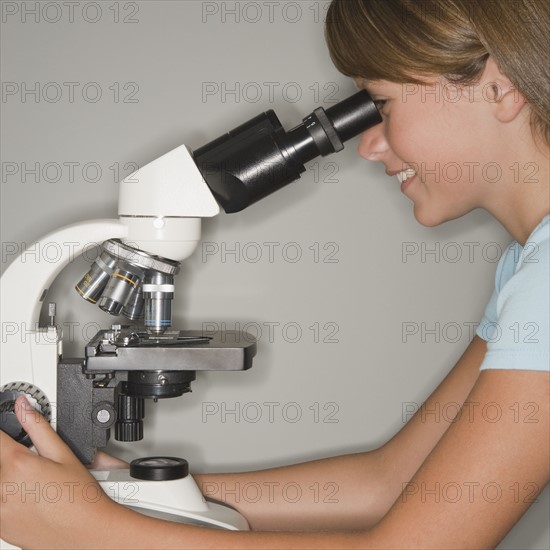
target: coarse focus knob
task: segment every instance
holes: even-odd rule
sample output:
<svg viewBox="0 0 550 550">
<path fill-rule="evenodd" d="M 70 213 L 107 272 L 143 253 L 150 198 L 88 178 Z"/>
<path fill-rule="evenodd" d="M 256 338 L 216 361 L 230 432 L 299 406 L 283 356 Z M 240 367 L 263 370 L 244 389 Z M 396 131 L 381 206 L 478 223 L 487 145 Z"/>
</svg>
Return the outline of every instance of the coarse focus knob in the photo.
<svg viewBox="0 0 550 550">
<path fill-rule="evenodd" d="M 125 442 L 130 442 L 139 441 L 143 439 L 143 421 L 130 421 L 122 422 L 118 421 L 115 425 L 115 440 Z"/>
<path fill-rule="evenodd" d="M 144 402 L 141 398 L 123 394 L 119 394 L 117 402 L 117 420 L 115 426 L 115 440 L 120 441 L 129 442 L 143 440 L 143 434 Z"/>
</svg>

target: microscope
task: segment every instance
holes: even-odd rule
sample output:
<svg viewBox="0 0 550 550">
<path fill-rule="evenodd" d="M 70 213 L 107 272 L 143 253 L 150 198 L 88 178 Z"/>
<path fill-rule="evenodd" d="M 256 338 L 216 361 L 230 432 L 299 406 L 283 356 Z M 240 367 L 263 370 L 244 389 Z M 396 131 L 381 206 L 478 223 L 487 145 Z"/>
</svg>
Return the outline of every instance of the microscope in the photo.
<svg viewBox="0 0 550 550">
<path fill-rule="evenodd" d="M 92 463 L 97 449 L 106 446 L 112 433 L 117 441 L 137 441 L 143 439 L 144 402 L 177 397 L 187 392 L 199 371 L 241 371 L 251 368 L 257 345 L 249 334 L 239 339 L 172 328 L 172 302 L 180 263 L 192 254 L 201 238 L 201 219 L 216 216 L 222 207 L 226 213 L 237 213 L 300 177 L 309 160 L 343 150 L 345 142 L 382 121 L 373 101 L 364 90 L 327 109 L 318 108 L 287 133 L 273 111 L 267 111 L 193 152 L 182 145 L 135 172 L 120 183 L 118 211 L 120 219 L 88 221 L 64 227 L 44 236 L 35 246 L 57 243 L 63 252 L 56 263 L 26 263 L 20 255 L 0 278 L 2 335 L 0 383 L 0 428 L 22 444 L 32 448 L 32 442 L 17 420 L 14 410 L 16 397 L 23 395 L 51 424 L 84 465 Z M 231 507 L 205 499 L 191 476 L 185 459 L 155 456 L 133 460 L 129 469 L 91 471 L 105 492 L 116 501 L 146 515 L 168 520 L 234 530 L 248 530 L 247 520 Z M 62 335 L 55 323 L 55 304 L 48 304 L 49 326 L 39 327 L 39 317 L 51 283 L 66 265 L 92 243 L 100 249 L 96 260 L 75 287 L 79 296 L 111 315 L 127 317 L 128 324 L 114 324 L 108 329 L 99 331 L 84 347 L 84 358 L 63 358 Z"/>
</svg>

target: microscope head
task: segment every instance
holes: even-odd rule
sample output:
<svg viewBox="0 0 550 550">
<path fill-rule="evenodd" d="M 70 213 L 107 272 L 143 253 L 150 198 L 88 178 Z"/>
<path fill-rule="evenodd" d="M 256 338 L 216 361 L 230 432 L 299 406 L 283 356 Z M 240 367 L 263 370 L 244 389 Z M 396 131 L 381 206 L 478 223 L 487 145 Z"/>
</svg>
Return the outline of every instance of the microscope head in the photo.
<svg viewBox="0 0 550 550">
<path fill-rule="evenodd" d="M 292 130 L 285 132 L 274 111 L 263 113 L 193 152 L 182 145 L 140 169 L 120 182 L 119 213 L 122 222 L 128 226 L 128 237 L 125 242 L 110 240 L 104 243 L 102 252 L 89 271 L 76 286 L 77 292 L 85 299 L 113 315 L 123 315 L 132 320 L 144 318 L 145 327 L 150 333 L 160 334 L 171 325 L 171 302 L 174 290 L 173 276 L 179 271 L 179 262 L 191 255 L 200 239 L 200 221 L 202 217 L 212 217 L 219 213 L 218 202 L 228 214 L 240 211 L 300 177 L 305 170 L 304 164 L 314 158 L 342 150 L 345 142 L 382 121 L 372 97 L 364 90 L 327 109 L 317 108 Z"/>
</svg>

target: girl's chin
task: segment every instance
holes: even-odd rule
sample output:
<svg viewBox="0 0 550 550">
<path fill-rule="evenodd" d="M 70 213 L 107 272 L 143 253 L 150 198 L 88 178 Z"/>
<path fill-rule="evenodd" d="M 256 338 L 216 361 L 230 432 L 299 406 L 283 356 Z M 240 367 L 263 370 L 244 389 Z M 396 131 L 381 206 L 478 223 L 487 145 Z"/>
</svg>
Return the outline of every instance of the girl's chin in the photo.
<svg viewBox="0 0 550 550">
<path fill-rule="evenodd" d="M 426 227 L 435 227 L 443 223 L 449 219 L 445 217 L 439 212 L 431 210 L 428 208 L 422 207 L 415 202 L 413 211 L 416 219 L 420 224 Z"/>
<path fill-rule="evenodd" d="M 415 201 L 413 211 L 416 219 L 420 224 L 426 227 L 435 227 L 447 222 L 460 218 L 471 212 L 475 207 L 468 208 L 464 207 L 462 209 L 458 208 L 454 208 L 454 211 L 450 212 L 449 209 L 445 212 L 440 209 L 439 210 L 433 205 L 424 204 Z"/>
</svg>

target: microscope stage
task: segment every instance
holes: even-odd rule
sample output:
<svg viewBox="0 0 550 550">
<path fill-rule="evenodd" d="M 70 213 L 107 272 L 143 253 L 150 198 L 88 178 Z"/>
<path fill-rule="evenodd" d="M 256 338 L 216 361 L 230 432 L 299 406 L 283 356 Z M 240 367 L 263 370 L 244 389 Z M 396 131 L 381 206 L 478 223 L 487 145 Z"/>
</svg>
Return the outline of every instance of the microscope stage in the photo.
<svg viewBox="0 0 550 550">
<path fill-rule="evenodd" d="M 147 371 L 156 370 L 179 371 L 231 371 L 246 370 L 252 367 L 252 360 L 256 352 L 256 341 L 251 334 L 222 331 L 205 335 L 200 331 L 170 329 L 160 335 L 152 334 L 141 328 L 123 327 L 119 331 L 107 330 L 99 331 L 85 347 L 86 371 Z"/>
</svg>

